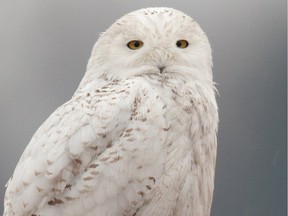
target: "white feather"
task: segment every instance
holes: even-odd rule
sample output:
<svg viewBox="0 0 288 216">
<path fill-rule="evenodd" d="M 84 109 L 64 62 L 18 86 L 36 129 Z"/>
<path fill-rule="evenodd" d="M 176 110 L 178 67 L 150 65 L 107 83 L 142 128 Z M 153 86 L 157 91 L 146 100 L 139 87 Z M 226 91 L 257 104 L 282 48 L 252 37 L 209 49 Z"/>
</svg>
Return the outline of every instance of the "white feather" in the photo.
<svg viewBox="0 0 288 216">
<path fill-rule="evenodd" d="M 214 183 L 214 173 L 216 159 L 218 115 L 212 71 L 211 49 L 206 35 L 193 19 L 179 11 L 168 8 L 149 8 L 133 12 L 116 21 L 99 39 L 95 45 L 88 63 L 87 71 L 72 99 L 57 109 L 36 132 L 21 157 L 6 190 L 4 205 L 4 216 L 57 215 L 95 215 L 108 216 L 112 215 L 161 216 L 206 216 L 210 215 Z M 127 47 L 127 43 L 132 40 L 141 40 L 144 45 L 140 49 L 132 50 Z M 178 40 L 188 40 L 189 47 L 182 49 L 175 45 Z"/>
</svg>

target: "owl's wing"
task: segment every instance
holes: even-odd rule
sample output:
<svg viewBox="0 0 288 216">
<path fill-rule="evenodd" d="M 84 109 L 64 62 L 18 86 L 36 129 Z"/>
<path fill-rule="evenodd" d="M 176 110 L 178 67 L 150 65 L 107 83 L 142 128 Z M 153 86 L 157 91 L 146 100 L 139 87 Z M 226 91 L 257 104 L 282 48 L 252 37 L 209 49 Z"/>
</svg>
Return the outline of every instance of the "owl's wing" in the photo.
<svg viewBox="0 0 288 216">
<path fill-rule="evenodd" d="M 5 208 L 4 215 L 28 215 L 37 212 L 52 212 L 56 213 L 68 211 L 80 211 L 79 214 L 86 212 L 96 203 L 100 206 L 108 200 L 115 199 L 118 207 L 126 208 L 128 204 L 135 208 L 141 203 L 128 203 L 134 200 L 140 201 L 143 197 L 143 192 L 140 187 L 139 181 L 144 181 L 142 174 L 137 174 L 140 179 L 132 179 L 136 176 L 132 169 L 145 167 L 142 162 L 148 161 L 148 166 L 155 157 L 143 148 L 151 148 L 151 137 L 161 138 L 161 132 L 165 126 L 163 120 L 151 116 L 150 119 L 158 123 L 154 125 L 147 124 L 147 118 L 152 111 L 145 104 L 140 106 L 141 98 L 137 92 L 138 87 L 136 83 L 128 81 L 121 83 L 111 83 L 95 91 L 87 91 L 74 96 L 71 100 L 57 109 L 36 132 L 20 159 L 12 177 L 9 181 L 5 197 Z M 154 182 L 154 177 L 147 170 L 147 180 L 146 189 L 150 187 L 149 183 Z M 111 204 L 99 210 L 105 213 Z M 150 143 L 150 147 L 140 145 L 145 141 Z M 118 194 L 120 190 L 126 190 L 120 198 Z M 150 134 L 148 138 L 144 135 L 148 130 Z M 161 107 L 161 102 L 153 108 Z M 140 151 L 142 147 L 147 155 Z M 137 157 L 141 159 L 131 163 Z M 157 173 L 157 164 L 153 164 Z M 80 208 L 71 208 L 72 204 Z M 132 187 L 126 187 L 129 183 Z"/>
</svg>

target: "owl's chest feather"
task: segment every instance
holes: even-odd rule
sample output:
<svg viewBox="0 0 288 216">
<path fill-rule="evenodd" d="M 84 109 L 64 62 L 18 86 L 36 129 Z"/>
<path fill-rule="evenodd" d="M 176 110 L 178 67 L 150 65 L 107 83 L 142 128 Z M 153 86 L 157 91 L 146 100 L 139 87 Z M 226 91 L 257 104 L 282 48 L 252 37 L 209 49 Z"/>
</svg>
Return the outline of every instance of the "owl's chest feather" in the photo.
<svg viewBox="0 0 288 216">
<path fill-rule="evenodd" d="M 154 112 L 159 115 L 162 115 L 165 120 L 166 124 L 177 127 L 177 132 L 191 129 L 191 126 L 202 128 L 202 133 L 210 126 L 214 129 L 216 128 L 218 119 L 217 112 L 217 108 L 215 99 L 213 86 L 191 83 L 187 84 L 186 80 L 180 80 L 176 82 L 170 82 L 168 81 L 164 82 L 158 79 L 154 80 L 148 80 L 149 85 L 145 86 L 139 91 L 144 103 L 150 105 Z"/>
<path fill-rule="evenodd" d="M 139 92 L 143 105 L 145 109 L 149 107 L 153 114 L 150 118 L 151 125 L 158 124 L 162 121 L 161 125 L 162 129 L 160 133 L 165 137 L 165 141 L 161 143 L 161 152 L 157 153 L 163 161 L 163 174 L 157 181 L 152 200 L 157 206 L 152 212 L 153 206 L 149 207 L 139 215 L 153 215 L 157 210 L 168 213 L 165 215 L 186 215 L 188 212 L 194 215 L 201 215 L 200 212 L 210 208 L 211 202 L 210 196 L 213 191 L 213 187 L 214 171 L 216 155 L 216 130 L 218 121 L 217 108 L 213 89 L 205 89 L 205 86 L 185 86 L 185 83 L 168 84 L 158 83 L 154 83 L 143 87 Z M 197 207 L 202 205 L 201 209 Z M 159 145 L 159 142 L 154 144 Z M 196 197 L 200 199 L 193 199 Z"/>
</svg>

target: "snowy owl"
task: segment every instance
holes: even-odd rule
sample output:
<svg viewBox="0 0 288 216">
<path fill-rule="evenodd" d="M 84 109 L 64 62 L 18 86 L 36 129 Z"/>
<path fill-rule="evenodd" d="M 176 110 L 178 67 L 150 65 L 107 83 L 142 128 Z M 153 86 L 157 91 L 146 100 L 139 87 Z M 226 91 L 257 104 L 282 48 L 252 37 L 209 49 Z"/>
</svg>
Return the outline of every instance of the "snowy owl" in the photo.
<svg viewBox="0 0 288 216">
<path fill-rule="evenodd" d="M 148 8 L 132 12 L 119 19 L 100 36 L 93 49 L 87 66 L 87 70 L 78 88 L 71 99 L 56 110 L 35 133 L 20 159 L 8 183 L 4 201 L 4 216 L 58 216 L 62 215 L 103 216 L 209 216 L 210 212 L 214 185 L 214 176 L 217 142 L 218 112 L 215 96 L 216 89 L 213 82 L 211 49 L 206 35 L 192 18 L 177 10 L 168 8 Z"/>
</svg>

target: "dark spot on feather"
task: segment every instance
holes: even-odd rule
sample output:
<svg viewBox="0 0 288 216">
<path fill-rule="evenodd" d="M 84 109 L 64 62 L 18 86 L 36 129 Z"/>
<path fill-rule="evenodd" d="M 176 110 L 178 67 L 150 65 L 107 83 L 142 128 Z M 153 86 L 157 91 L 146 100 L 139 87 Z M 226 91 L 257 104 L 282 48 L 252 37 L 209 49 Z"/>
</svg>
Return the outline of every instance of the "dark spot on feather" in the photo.
<svg viewBox="0 0 288 216">
<path fill-rule="evenodd" d="M 101 161 L 106 161 L 110 158 L 109 157 L 105 157 L 101 159 L 99 160 Z"/>
<path fill-rule="evenodd" d="M 120 160 L 121 158 L 119 155 L 117 156 L 110 161 L 110 163 L 114 163 Z"/>
<path fill-rule="evenodd" d="M 95 168 L 99 166 L 99 164 L 92 164 L 88 167 L 91 168 Z"/>
<path fill-rule="evenodd" d="M 67 188 L 71 188 L 72 185 L 70 184 L 68 184 L 64 187 Z"/>
<path fill-rule="evenodd" d="M 36 187 L 36 188 L 39 193 L 43 191 L 45 190 L 39 187 Z"/>
<path fill-rule="evenodd" d="M 42 173 L 35 170 L 34 173 L 35 176 L 38 176 Z"/>
<path fill-rule="evenodd" d="M 127 129 L 126 130 L 127 134 L 128 133 L 132 131 L 133 129 L 134 128 L 129 128 Z"/>
<path fill-rule="evenodd" d="M 26 208 L 28 204 L 29 203 L 24 203 L 23 201 L 23 207 Z"/>
<path fill-rule="evenodd" d="M 154 177 L 150 177 L 147 179 L 152 180 L 153 180 L 154 184 L 156 181 Z"/>
<path fill-rule="evenodd" d="M 76 159 L 73 160 L 78 164 L 82 164 L 82 160 L 76 158 Z"/>
<path fill-rule="evenodd" d="M 82 179 L 85 181 L 88 181 L 93 179 L 93 177 L 89 176 Z"/>
<path fill-rule="evenodd" d="M 143 191 L 139 191 L 137 194 L 141 195 L 142 199 L 145 194 Z"/>
<path fill-rule="evenodd" d="M 107 148 L 111 148 L 112 146 L 112 141 L 110 140 L 107 145 Z"/>
<path fill-rule="evenodd" d="M 162 128 L 163 131 L 169 131 L 170 127 L 166 128 Z"/>
<path fill-rule="evenodd" d="M 94 171 L 90 173 L 90 174 L 95 176 L 99 174 L 99 172 L 98 171 Z"/>
<path fill-rule="evenodd" d="M 151 186 L 150 185 L 146 185 L 146 188 L 149 190 L 151 190 Z"/>
<path fill-rule="evenodd" d="M 167 145 L 168 147 L 172 146 L 173 142 L 169 142 Z"/>
<path fill-rule="evenodd" d="M 98 146 L 93 147 L 91 146 L 90 148 L 95 151 L 97 151 L 98 147 Z"/>
<path fill-rule="evenodd" d="M 55 202 L 53 200 L 49 200 L 51 201 L 48 201 L 48 205 L 55 205 Z"/>
<path fill-rule="evenodd" d="M 54 198 L 55 205 L 56 204 L 62 204 L 64 202 L 60 199 Z"/>
<path fill-rule="evenodd" d="M 71 201 L 77 198 L 74 198 L 67 196 L 64 198 L 68 201 Z"/>
<path fill-rule="evenodd" d="M 53 188 L 50 190 L 54 193 L 58 193 L 63 192 L 59 189 Z"/>
<path fill-rule="evenodd" d="M 53 164 L 53 162 L 49 160 L 47 160 L 47 164 L 49 165 Z"/>
<path fill-rule="evenodd" d="M 109 155 L 112 155 L 117 154 L 117 151 L 112 151 L 114 152 L 110 152 Z"/>
<path fill-rule="evenodd" d="M 192 112 L 192 107 L 184 107 L 183 109 L 187 114 L 191 114 Z"/>
<path fill-rule="evenodd" d="M 103 138 L 106 138 L 107 134 L 106 136 L 106 133 L 97 133 L 97 135 Z"/>
<path fill-rule="evenodd" d="M 46 175 L 52 175 L 53 173 L 46 171 Z"/>
</svg>

